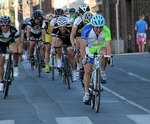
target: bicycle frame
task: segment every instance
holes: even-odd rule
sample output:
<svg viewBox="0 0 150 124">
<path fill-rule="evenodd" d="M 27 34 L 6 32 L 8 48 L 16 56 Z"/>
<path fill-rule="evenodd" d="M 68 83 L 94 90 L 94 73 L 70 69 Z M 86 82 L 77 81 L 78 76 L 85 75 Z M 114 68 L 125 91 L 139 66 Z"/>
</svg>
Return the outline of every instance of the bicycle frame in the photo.
<svg viewBox="0 0 150 124">
<path fill-rule="evenodd" d="M 34 53 L 34 58 L 35 58 L 34 60 L 35 60 L 35 66 L 36 66 L 36 68 L 38 67 L 38 76 L 41 77 L 41 74 L 40 74 L 42 70 L 42 65 L 41 65 L 41 61 L 42 59 L 41 59 L 41 55 L 40 55 L 40 44 L 39 41 L 42 41 L 38 39 L 35 39 L 35 40 L 30 40 L 36 43 L 36 46 L 35 46 L 35 53 Z M 31 68 L 33 65 L 31 65 Z M 33 64 L 31 63 L 31 64 Z M 33 67 L 34 68 L 34 67 Z"/>
<path fill-rule="evenodd" d="M 97 113 L 99 112 L 100 104 L 100 99 L 102 88 L 101 79 L 100 81 L 101 76 L 100 78 L 101 72 L 101 58 L 110 58 L 110 64 L 112 64 L 113 60 L 113 55 L 99 55 L 96 53 L 93 55 L 86 55 L 86 57 L 89 57 L 94 58 L 94 62 L 92 67 L 92 71 L 90 85 L 89 90 L 90 92 L 91 106 L 93 110 L 94 106 Z"/>
</svg>

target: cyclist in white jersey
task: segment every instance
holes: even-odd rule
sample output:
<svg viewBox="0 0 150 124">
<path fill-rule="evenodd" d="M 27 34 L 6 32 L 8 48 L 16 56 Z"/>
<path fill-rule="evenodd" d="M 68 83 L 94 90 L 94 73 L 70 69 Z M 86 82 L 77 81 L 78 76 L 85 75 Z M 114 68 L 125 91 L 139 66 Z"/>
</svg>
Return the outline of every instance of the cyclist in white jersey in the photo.
<svg viewBox="0 0 150 124">
<path fill-rule="evenodd" d="M 80 49 L 80 37 L 77 37 L 76 36 L 77 29 L 78 25 L 82 22 L 82 18 L 83 14 L 87 11 L 91 11 L 90 10 L 89 6 L 88 6 L 84 4 L 82 4 L 79 8 L 78 10 L 80 15 L 81 16 L 78 16 L 75 20 L 73 24 L 73 27 L 71 32 L 70 39 L 74 50 L 74 46 L 75 40 L 74 38 L 76 37 L 76 46 L 76 50 L 79 46 Z M 81 59 L 79 60 L 80 64 L 80 68 L 83 68 L 82 61 Z"/>
<path fill-rule="evenodd" d="M 110 31 L 108 27 L 103 24 L 105 24 L 105 20 L 104 17 L 98 14 L 97 14 L 92 17 L 92 23 L 85 26 L 84 27 L 82 30 L 81 37 L 81 56 L 83 57 L 83 61 L 82 62 L 85 68 L 84 80 L 85 90 L 85 94 L 83 98 L 83 102 L 87 104 L 89 101 L 89 91 L 90 77 L 92 70 L 93 60 L 94 59 L 89 57 L 88 60 L 88 61 L 84 58 L 86 54 L 93 54 L 97 51 L 98 54 L 105 55 L 110 55 L 112 54 L 111 43 L 111 35 Z M 107 61 L 111 61 L 109 60 L 111 59 L 103 58 L 101 60 L 101 79 L 102 83 L 106 83 L 106 78 L 105 71 L 104 73 L 106 67 Z M 112 64 L 108 64 L 112 67 L 114 65 Z"/>
</svg>

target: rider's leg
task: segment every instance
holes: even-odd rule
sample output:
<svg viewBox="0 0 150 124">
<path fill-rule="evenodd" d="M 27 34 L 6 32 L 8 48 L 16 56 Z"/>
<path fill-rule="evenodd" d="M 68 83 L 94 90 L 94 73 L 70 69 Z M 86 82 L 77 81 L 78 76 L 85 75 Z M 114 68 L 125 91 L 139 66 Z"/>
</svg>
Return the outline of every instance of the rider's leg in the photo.
<svg viewBox="0 0 150 124">
<path fill-rule="evenodd" d="M 70 49 L 68 50 L 69 60 L 72 67 L 72 75 L 73 81 L 74 81 L 78 80 L 76 78 L 76 74 L 75 61 L 74 53 L 73 49 Z"/>
<path fill-rule="evenodd" d="M 0 56 L 0 82 L 4 81 L 3 80 L 4 70 L 5 56 L 1 56 L 1 53 Z"/>
<path fill-rule="evenodd" d="M 50 50 L 51 46 L 50 44 L 46 44 L 45 47 L 46 48 L 45 53 L 45 60 L 46 66 L 45 70 L 46 74 L 48 72 L 50 72 L 49 67 L 50 54 Z"/>
<path fill-rule="evenodd" d="M 14 52 L 18 52 L 18 49 L 17 44 L 14 43 L 9 46 L 10 51 Z M 18 55 L 16 54 L 13 55 L 14 61 L 14 66 L 16 66 L 17 68 L 18 64 Z"/>
<path fill-rule="evenodd" d="M 62 65 L 61 56 L 61 48 L 58 48 L 56 49 L 57 53 L 57 66 L 59 69 Z M 58 47 L 62 45 L 62 40 L 61 39 L 57 39 L 56 43 L 57 45 L 56 46 Z"/>
<path fill-rule="evenodd" d="M 33 57 L 34 50 L 35 44 L 35 42 L 31 41 L 30 42 L 30 57 Z"/>
<path fill-rule="evenodd" d="M 106 83 L 107 82 L 106 79 L 105 69 L 107 64 L 108 59 L 106 58 L 101 58 L 101 79 L 102 83 Z M 106 47 L 102 47 L 101 49 L 100 47 L 99 53 L 102 55 L 107 55 Z"/>
<path fill-rule="evenodd" d="M 87 104 L 88 102 L 89 104 L 89 92 L 90 78 L 92 70 L 92 64 L 91 63 L 87 63 L 84 67 L 85 67 L 84 79 L 85 93 L 84 97 L 83 98 L 83 102 Z"/>
<path fill-rule="evenodd" d="M 16 54 L 13 55 L 14 61 L 14 77 L 17 77 L 19 73 L 18 66 L 18 60 L 19 56 Z M 14 52 L 18 52 L 18 48 L 16 43 L 15 45 L 14 43 L 9 46 L 10 51 Z"/>
</svg>

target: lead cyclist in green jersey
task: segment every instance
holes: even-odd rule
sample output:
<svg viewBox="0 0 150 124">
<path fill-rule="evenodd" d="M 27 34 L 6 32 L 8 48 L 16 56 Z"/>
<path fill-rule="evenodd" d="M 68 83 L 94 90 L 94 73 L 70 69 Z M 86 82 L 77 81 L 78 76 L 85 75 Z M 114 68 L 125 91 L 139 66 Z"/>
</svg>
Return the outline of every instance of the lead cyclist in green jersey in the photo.
<svg viewBox="0 0 150 124">
<path fill-rule="evenodd" d="M 85 90 L 85 96 L 83 97 L 83 101 L 84 103 L 88 103 L 89 101 L 89 91 L 90 77 L 92 70 L 93 58 L 88 57 L 88 61 L 84 58 L 86 54 L 93 54 L 97 51 L 98 54 L 105 55 L 110 55 L 112 54 L 111 43 L 111 34 L 109 28 L 105 25 L 105 21 L 104 17 L 98 14 L 97 14 L 92 17 L 92 23 L 87 24 L 82 30 L 81 37 L 81 56 L 83 57 L 83 61 L 82 62 L 85 68 L 84 80 Z M 101 64 L 102 70 L 101 75 L 101 79 L 102 83 L 106 83 L 106 76 L 105 71 L 104 73 L 106 67 L 107 61 L 109 61 L 110 60 L 106 58 L 102 58 L 101 60 Z M 113 65 L 114 64 L 110 64 L 111 68 Z"/>
</svg>

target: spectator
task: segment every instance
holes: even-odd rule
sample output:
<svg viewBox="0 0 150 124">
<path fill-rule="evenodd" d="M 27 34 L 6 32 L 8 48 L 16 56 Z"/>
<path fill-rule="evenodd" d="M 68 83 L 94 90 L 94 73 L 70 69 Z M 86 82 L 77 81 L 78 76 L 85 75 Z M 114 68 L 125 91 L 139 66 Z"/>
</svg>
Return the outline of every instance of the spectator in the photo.
<svg viewBox="0 0 150 124">
<path fill-rule="evenodd" d="M 146 31 L 148 28 L 148 26 L 145 20 L 144 21 L 145 16 L 142 14 L 140 14 L 139 18 L 140 16 L 140 20 L 136 22 L 135 26 L 135 30 L 137 30 L 137 36 L 136 34 L 137 44 L 139 49 L 139 53 L 144 53 L 144 49 L 146 42 Z"/>
</svg>

